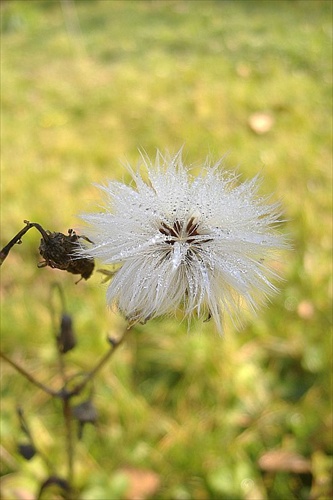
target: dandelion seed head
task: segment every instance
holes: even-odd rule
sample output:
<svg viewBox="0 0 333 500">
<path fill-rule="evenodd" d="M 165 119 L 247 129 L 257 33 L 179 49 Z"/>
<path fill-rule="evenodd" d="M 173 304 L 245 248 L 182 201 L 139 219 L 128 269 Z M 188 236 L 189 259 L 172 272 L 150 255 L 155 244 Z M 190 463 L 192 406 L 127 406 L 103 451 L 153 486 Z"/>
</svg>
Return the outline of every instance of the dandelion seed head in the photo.
<svg viewBox="0 0 333 500">
<path fill-rule="evenodd" d="M 276 230 L 280 222 L 280 207 L 278 203 L 271 203 L 268 197 L 258 197 L 259 177 L 240 183 L 236 175 L 224 171 L 219 163 L 212 166 L 205 164 L 200 175 L 194 178 L 189 167 L 183 165 L 181 151 L 173 156 L 158 153 L 154 162 L 142 154 L 147 174 L 146 180 L 141 171 L 130 169 L 134 184 L 130 186 L 113 181 L 101 188 L 107 197 L 103 212 L 86 214 L 81 217 L 89 224 L 88 234 L 95 244 L 84 250 L 84 254 L 99 259 L 105 264 L 118 264 L 119 268 L 112 279 L 107 292 L 107 300 L 110 305 L 115 304 L 131 323 L 138 321 L 144 322 L 151 318 L 170 313 L 182 307 L 186 316 L 212 317 L 221 333 L 223 316 L 227 314 L 237 318 L 241 313 L 241 304 L 245 303 L 253 310 L 277 289 L 273 283 L 278 277 L 270 264 L 277 251 L 287 247 L 286 239 Z"/>
</svg>

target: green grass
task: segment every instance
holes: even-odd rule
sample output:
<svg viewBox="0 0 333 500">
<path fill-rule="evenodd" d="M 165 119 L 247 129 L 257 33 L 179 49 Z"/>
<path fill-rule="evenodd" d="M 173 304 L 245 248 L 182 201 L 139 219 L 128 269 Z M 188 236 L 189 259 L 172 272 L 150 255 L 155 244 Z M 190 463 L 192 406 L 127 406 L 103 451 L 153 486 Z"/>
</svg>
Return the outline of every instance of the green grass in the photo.
<svg viewBox="0 0 333 500">
<path fill-rule="evenodd" d="M 41 1 L 2 1 L 2 201 L 2 244 L 6 244 L 23 225 L 23 218 L 35 221 L 54 232 L 81 225 L 77 215 L 92 208 L 100 196 L 92 185 L 108 178 L 128 179 L 122 161 L 138 162 L 138 147 L 154 156 L 156 149 L 176 151 L 184 144 L 184 158 L 190 163 L 203 161 L 208 154 L 215 160 L 228 152 L 227 168 L 236 167 L 245 179 L 260 171 L 264 178 L 263 191 L 282 199 L 286 218 L 285 231 L 291 235 L 294 249 L 285 256 L 281 271 L 285 278 L 280 294 L 255 318 L 247 319 L 245 328 L 237 333 L 227 321 L 225 338 L 219 338 L 211 323 L 195 322 L 190 332 L 175 318 L 158 319 L 138 328 L 95 381 L 95 403 L 99 412 L 98 427 L 87 427 L 82 444 L 78 444 L 75 483 L 83 500 L 124 498 L 125 467 L 152 471 L 158 476 L 160 485 L 151 498 L 180 500 L 241 499 L 329 499 L 332 452 L 331 377 L 331 215 L 332 211 L 331 116 L 331 5 L 330 1 L 144 1 Z M 58 381 L 50 314 L 50 286 L 56 279 L 65 289 L 68 308 L 73 315 L 80 345 L 67 356 L 73 370 L 88 369 L 106 351 L 105 335 L 119 332 L 123 325 L 122 319 L 105 308 L 104 287 L 97 273 L 89 281 L 75 285 L 75 276 L 48 269 L 37 269 L 39 236 L 31 230 L 11 253 L 2 269 L 1 291 L 2 349 L 44 381 Z M 12 500 L 22 491 L 31 496 L 47 473 L 38 457 L 27 463 L 15 453 L 20 427 L 15 417 L 15 406 L 22 403 L 39 445 L 57 465 L 57 474 L 65 473 L 59 407 L 2 362 L 1 402 L 2 498 Z M 263 472 L 259 465 L 260 456 L 275 449 L 298 454 L 310 462 L 311 473 L 298 474 L 289 463 L 277 471 Z M 249 117 L 258 110 L 274 117 L 273 129 L 259 136 L 249 126 Z"/>
</svg>

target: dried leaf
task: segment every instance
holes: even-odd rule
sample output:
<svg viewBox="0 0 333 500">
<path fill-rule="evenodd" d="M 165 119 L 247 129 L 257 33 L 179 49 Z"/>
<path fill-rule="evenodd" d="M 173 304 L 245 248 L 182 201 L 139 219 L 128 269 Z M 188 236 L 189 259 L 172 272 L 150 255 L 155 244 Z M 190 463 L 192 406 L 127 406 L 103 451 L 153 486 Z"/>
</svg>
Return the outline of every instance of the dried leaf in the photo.
<svg viewBox="0 0 333 500">
<path fill-rule="evenodd" d="M 127 492 L 126 497 L 127 500 L 144 500 L 150 497 L 155 494 L 160 486 L 160 479 L 158 475 L 154 472 L 149 470 L 141 469 L 136 469 L 128 467 L 125 468 L 120 471 L 128 478 L 130 485 L 129 491 Z"/>
<path fill-rule="evenodd" d="M 286 450 L 281 449 L 279 450 L 272 450 L 267 452 L 261 456 L 258 462 L 259 466 L 262 470 L 273 472 L 283 471 L 287 472 L 298 473 L 307 473 L 311 472 L 311 462 L 302 456 L 296 453 Z"/>
<path fill-rule="evenodd" d="M 297 309 L 298 316 L 302 319 L 307 320 L 309 320 L 313 318 L 315 310 L 314 311 L 314 306 L 312 302 L 308 300 L 303 300 L 298 304 Z"/>
</svg>

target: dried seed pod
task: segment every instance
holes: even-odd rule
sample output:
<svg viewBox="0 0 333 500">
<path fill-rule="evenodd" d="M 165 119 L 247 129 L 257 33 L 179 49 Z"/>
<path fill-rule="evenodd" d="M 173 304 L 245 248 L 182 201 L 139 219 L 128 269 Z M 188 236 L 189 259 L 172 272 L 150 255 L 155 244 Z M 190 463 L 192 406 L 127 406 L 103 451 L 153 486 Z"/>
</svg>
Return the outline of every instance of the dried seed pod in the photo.
<svg viewBox="0 0 333 500">
<path fill-rule="evenodd" d="M 70 228 L 67 236 L 58 232 L 51 232 L 43 228 L 40 224 L 24 220 L 26 226 L 16 234 L 0 252 L 0 266 L 4 262 L 13 246 L 22 243 L 21 237 L 34 226 L 39 231 L 42 236 L 39 248 L 39 252 L 45 260 L 37 266 L 42 267 L 48 266 L 69 272 L 73 274 L 81 274 L 81 278 L 88 279 L 91 275 L 94 269 L 94 259 L 90 257 L 79 255 L 82 246 L 79 240 L 82 239 L 92 243 L 87 237 L 78 235 Z"/>
<path fill-rule="evenodd" d="M 45 260 L 38 265 L 38 267 L 43 267 L 48 266 L 69 272 L 73 274 L 81 274 L 81 279 L 83 278 L 87 280 L 92 274 L 94 267 L 94 260 L 89 257 L 76 257 L 77 253 L 81 246 L 79 239 L 85 239 L 90 242 L 85 236 L 78 236 L 73 229 L 69 229 L 67 236 L 62 233 L 56 232 L 44 231 L 44 233 L 40 243 L 39 250 L 40 254 Z"/>
</svg>

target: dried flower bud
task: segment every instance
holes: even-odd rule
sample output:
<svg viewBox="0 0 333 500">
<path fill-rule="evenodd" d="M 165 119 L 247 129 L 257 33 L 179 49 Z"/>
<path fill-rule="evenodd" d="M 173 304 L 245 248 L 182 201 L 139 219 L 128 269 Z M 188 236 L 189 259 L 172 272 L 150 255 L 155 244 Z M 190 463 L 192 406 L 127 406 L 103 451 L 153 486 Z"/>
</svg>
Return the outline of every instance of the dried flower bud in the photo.
<svg viewBox="0 0 333 500">
<path fill-rule="evenodd" d="M 63 498 L 68 498 L 68 492 L 70 492 L 70 486 L 68 482 L 64 479 L 57 476 L 51 476 L 45 480 L 41 485 L 37 499 L 50 498 L 52 493 L 52 498 L 59 498 L 59 494 Z M 66 496 L 64 495 L 66 492 Z"/>
<path fill-rule="evenodd" d="M 76 340 L 75 333 L 73 329 L 73 324 L 72 317 L 67 314 L 63 314 L 61 320 L 60 332 L 58 338 L 58 345 L 61 353 L 65 353 L 74 348 L 76 344 Z"/>
<path fill-rule="evenodd" d="M 18 446 L 18 451 L 22 457 L 26 459 L 27 460 L 31 460 L 35 455 L 36 454 L 36 450 L 32 443 L 19 443 Z"/>
<path fill-rule="evenodd" d="M 79 426 L 78 429 L 78 439 L 82 439 L 84 426 L 88 423 L 95 424 L 97 419 L 97 411 L 91 400 L 89 399 L 73 407 L 73 415 L 78 421 Z"/>
<path fill-rule="evenodd" d="M 87 400 L 73 407 L 73 416 L 78 420 L 83 423 L 90 423 L 94 424 L 96 422 L 97 418 L 97 411 L 91 400 Z"/>
<path fill-rule="evenodd" d="M 94 267 L 94 262 L 93 258 L 87 257 L 77 257 L 78 251 L 82 246 L 79 241 L 80 238 L 87 239 L 86 237 L 77 235 L 72 229 L 68 229 L 68 237 L 62 233 L 56 232 L 44 231 L 39 248 L 40 254 L 46 260 L 38 265 L 42 267 L 48 266 L 69 272 L 73 274 L 81 274 L 81 277 L 87 280 L 92 274 Z"/>
</svg>

